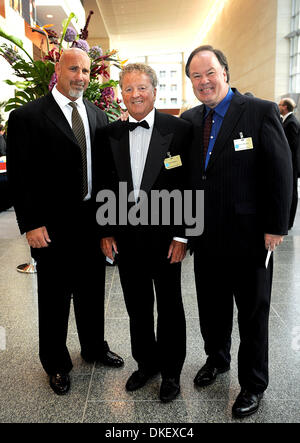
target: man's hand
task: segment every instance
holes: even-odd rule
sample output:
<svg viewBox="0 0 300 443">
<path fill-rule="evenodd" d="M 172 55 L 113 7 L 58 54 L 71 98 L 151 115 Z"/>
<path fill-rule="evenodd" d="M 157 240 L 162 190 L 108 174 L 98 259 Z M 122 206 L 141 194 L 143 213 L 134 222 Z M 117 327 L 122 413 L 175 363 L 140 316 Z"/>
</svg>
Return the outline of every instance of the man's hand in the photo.
<svg viewBox="0 0 300 443">
<path fill-rule="evenodd" d="M 284 236 L 268 234 L 265 234 L 265 248 L 268 250 L 274 251 L 277 246 L 283 242 L 283 240 Z"/>
<path fill-rule="evenodd" d="M 121 109 L 120 120 L 123 121 L 127 121 L 129 116 L 127 109 L 126 111 L 125 111 Z"/>
<path fill-rule="evenodd" d="M 171 258 L 170 263 L 177 263 L 181 262 L 184 258 L 186 254 L 186 250 L 187 246 L 186 243 L 181 242 L 174 240 L 172 240 L 172 241 L 169 248 L 168 255 L 167 259 Z"/>
<path fill-rule="evenodd" d="M 48 247 L 48 245 L 51 241 L 48 234 L 47 230 L 45 226 L 38 228 L 27 232 L 26 235 L 27 240 L 30 247 L 35 248 L 41 248 Z"/>
<path fill-rule="evenodd" d="M 114 257 L 113 252 L 118 255 L 118 251 L 116 242 L 114 238 L 115 237 L 104 237 L 106 238 L 102 238 L 100 244 L 101 249 L 104 255 L 114 261 Z"/>
</svg>

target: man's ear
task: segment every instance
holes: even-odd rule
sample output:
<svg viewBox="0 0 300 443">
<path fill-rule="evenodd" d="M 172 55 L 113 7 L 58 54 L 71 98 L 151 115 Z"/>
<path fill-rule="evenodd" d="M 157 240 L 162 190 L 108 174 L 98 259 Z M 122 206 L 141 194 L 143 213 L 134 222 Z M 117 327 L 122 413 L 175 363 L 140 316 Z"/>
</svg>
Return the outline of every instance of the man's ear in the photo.
<svg viewBox="0 0 300 443">
<path fill-rule="evenodd" d="M 55 72 L 57 76 L 60 74 L 60 66 L 58 62 L 56 62 L 55 67 Z"/>
</svg>

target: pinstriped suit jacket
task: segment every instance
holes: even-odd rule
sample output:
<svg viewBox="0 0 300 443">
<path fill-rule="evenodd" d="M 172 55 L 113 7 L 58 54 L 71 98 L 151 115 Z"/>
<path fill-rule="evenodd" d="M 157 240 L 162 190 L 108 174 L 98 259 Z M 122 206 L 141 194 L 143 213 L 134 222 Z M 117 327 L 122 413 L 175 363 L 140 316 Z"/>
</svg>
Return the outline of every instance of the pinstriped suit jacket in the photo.
<svg viewBox="0 0 300 443">
<path fill-rule="evenodd" d="M 265 256 L 264 233 L 287 235 L 292 188 L 292 167 L 290 150 L 287 143 L 279 116 L 278 108 L 275 103 L 241 95 L 236 89 L 232 88 L 235 93 L 215 143 L 207 169 L 204 170 L 202 143 L 202 128 L 204 104 L 182 113 L 182 118 L 192 123 L 194 130 L 192 147 L 189 154 L 189 174 L 190 186 L 194 189 L 203 189 L 205 201 L 204 210 L 204 234 L 194 242 L 194 247 L 201 247 L 205 253 L 213 255 L 245 257 L 249 256 Z M 252 137 L 253 149 L 236 152 L 233 141 L 240 138 L 240 132 L 245 137 Z"/>
</svg>

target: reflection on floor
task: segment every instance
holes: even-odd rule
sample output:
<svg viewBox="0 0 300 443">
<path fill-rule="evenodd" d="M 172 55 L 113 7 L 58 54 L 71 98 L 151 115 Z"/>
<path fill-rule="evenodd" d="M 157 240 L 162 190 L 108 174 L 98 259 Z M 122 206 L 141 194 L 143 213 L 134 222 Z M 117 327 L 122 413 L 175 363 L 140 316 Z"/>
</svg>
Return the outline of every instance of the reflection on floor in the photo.
<svg viewBox="0 0 300 443">
<path fill-rule="evenodd" d="M 18 265 L 30 260 L 29 251 L 24 238 L 19 235 L 13 210 L 0 213 L 0 418 L 0 422 L 73 422 L 126 423 L 204 423 L 239 422 L 231 417 L 231 407 L 239 391 L 236 360 L 239 339 L 236 320 L 234 326 L 232 353 L 232 368 L 230 372 L 219 376 L 215 384 L 205 388 L 195 388 L 193 384 L 194 375 L 206 359 L 200 335 L 191 257 L 185 258 L 182 279 L 185 310 L 187 320 L 188 350 L 181 380 L 181 395 L 171 404 L 161 404 L 158 398 L 160 380 L 159 376 L 136 393 L 125 392 L 124 386 L 128 377 L 135 368 L 135 364 L 131 356 L 127 315 L 121 292 L 117 267 L 107 267 L 106 298 L 106 337 L 112 349 L 125 358 L 125 366 L 120 369 L 107 369 L 100 365 L 90 365 L 81 360 L 73 313 L 70 318 L 68 344 L 74 366 L 71 373 L 72 385 L 68 396 L 57 397 L 49 387 L 48 380 L 38 360 L 36 274 L 21 274 L 15 270 Z M 272 304 L 270 322 L 270 385 L 264 396 L 259 412 L 243 422 L 300 422 L 300 221 L 300 213 L 298 213 L 295 226 L 276 252 Z M 53 266 L 53 279 L 56 274 Z"/>
</svg>

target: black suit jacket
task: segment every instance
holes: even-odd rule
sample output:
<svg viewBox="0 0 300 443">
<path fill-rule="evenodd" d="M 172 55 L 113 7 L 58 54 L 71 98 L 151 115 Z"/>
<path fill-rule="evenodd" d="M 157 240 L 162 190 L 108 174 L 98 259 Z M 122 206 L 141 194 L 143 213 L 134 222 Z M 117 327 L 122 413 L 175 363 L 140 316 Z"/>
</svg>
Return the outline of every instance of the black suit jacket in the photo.
<svg viewBox="0 0 300 443">
<path fill-rule="evenodd" d="M 189 175 L 191 188 L 204 190 L 204 234 L 194 242 L 194 247 L 201 247 L 206 254 L 212 255 L 245 257 L 253 255 L 265 256 L 264 241 L 264 233 L 283 235 L 287 233 L 292 187 L 291 155 L 280 121 L 278 108 L 274 103 L 244 96 L 234 89 L 234 94 L 216 141 L 207 169 L 205 171 L 202 151 L 204 105 L 200 105 L 182 114 L 182 118 L 192 122 L 194 129 L 194 139 L 189 158 Z M 252 137 L 253 149 L 236 152 L 234 146 L 234 140 L 239 139 L 242 132 L 244 137 Z"/>
<path fill-rule="evenodd" d="M 6 142 L 4 137 L 1 133 L 0 136 L 0 156 L 5 156 L 6 154 Z"/>
<path fill-rule="evenodd" d="M 170 192 L 174 190 L 183 190 L 185 177 L 184 173 L 186 166 L 186 153 L 189 148 L 191 133 L 191 125 L 175 117 L 155 111 L 155 120 L 141 184 L 141 189 L 147 194 L 149 203 L 147 211 L 150 219 L 152 210 L 150 192 L 154 190 L 166 190 Z M 116 121 L 97 133 L 98 145 L 102 144 L 104 148 L 98 151 L 99 155 L 96 164 L 96 169 L 98 177 L 98 189 L 113 189 L 118 201 L 119 193 L 119 183 L 124 181 L 127 185 L 127 191 L 126 199 L 133 188 L 130 159 L 129 138 L 129 131 L 126 122 Z M 184 226 L 172 225 L 172 216 L 169 226 L 163 226 L 160 219 L 159 225 L 153 226 L 120 226 L 118 222 L 119 213 L 117 216 L 117 225 L 106 226 L 102 236 L 129 237 L 133 232 L 157 234 L 161 234 L 164 239 L 168 241 L 174 236 L 184 236 Z M 164 165 L 164 159 L 168 157 L 167 152 L 172 156 L 181 155 L 182 166 L 167 170 Z M 129 202 L 128 209 L 135 204 Z"/>
<path fill-rule="evenodd" d="M 81 201 L 80 192 L 81 159 L 80 148 L 72 130 L 61 110 L 55 101 L 53 95 L 49 94 L 11 112 L 8 125 L 7 150 L 7 165 L 9 181 L 18 223 L 21 233 L 43 226 L 47 228 L 51 239 L 57 234 L 62 233 L 76 225 L 76 211 Z M 90 128 L 92 153 L 92 164 L 94 159 L 94 139 L 96 128 L 105 126 L 108 122 L 106 114 L 88 101 L 84 100 L 88 116 Z"/>
<path fill-rule="evenodd" d="M 296 117 L 292 113 L 283 121 L 283 128 L 289 144 L 291 151 L 292 155 L 292 159 L 294 174 L 296 176 L 300 176 L 300 124 Z"/>
</svg>

